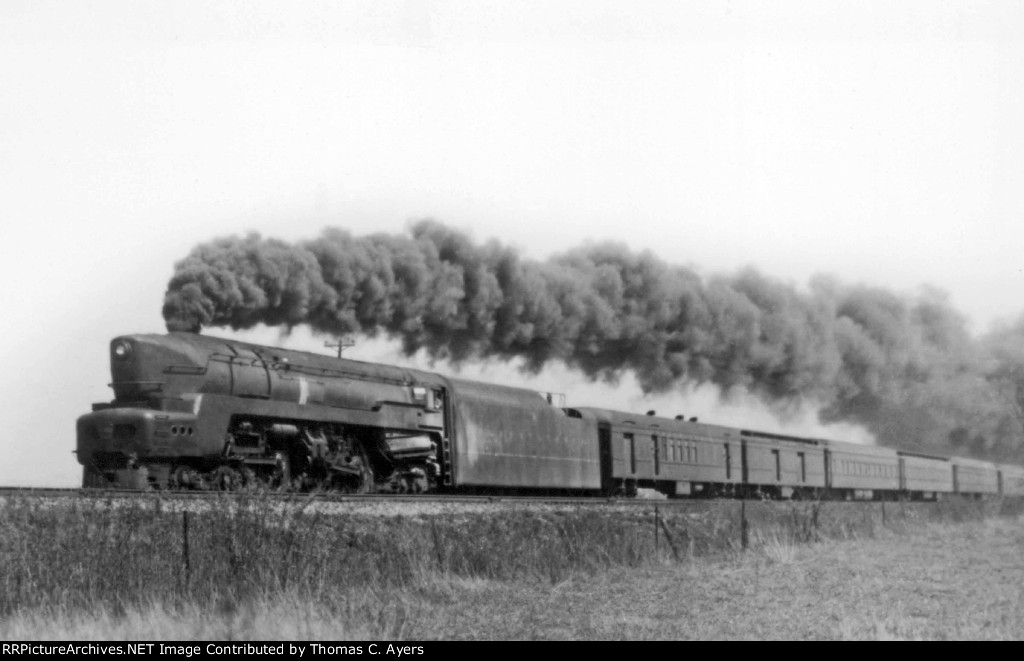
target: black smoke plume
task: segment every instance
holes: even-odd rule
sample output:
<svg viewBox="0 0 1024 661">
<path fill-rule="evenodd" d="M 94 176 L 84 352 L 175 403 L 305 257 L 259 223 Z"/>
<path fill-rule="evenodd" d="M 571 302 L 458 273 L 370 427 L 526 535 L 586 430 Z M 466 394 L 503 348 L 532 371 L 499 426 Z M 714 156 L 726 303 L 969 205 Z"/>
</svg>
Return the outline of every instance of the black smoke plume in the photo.
<svg viewBox="0 0 1024 661">
<path fill-rule="evenodd" d="M 400 340 L 406 353 L 424 349 L 432 357 L 458 362 L 476 358 L 523 359 L 525 369 L 537 372 L 549 361 L 561 361 L 596 379 L 613 380 L 630 369 L 647 392 L 660 392 L 684 384 L 714 384 L 727 393 L 745 389 L 781 409 L 809 399 L 819 405 L 823 421 L 861 423 L 887 445 L 922 451 L 969 453 L 999 459 L 1024 459 L 1021 442 L 1024 394 L 1024 321 L 976 341 L 941 292 L 926 290 L 912 297 L 817 277 L 805 291 L 748 269 L 734 275 L 702 278 L 693 271 L 611 242 L 587 245 L 544 261 L 531 260 L 496 242 L 477 244 L 464 234 L 431 220 L 414 224 L 408 235 L 378 234 L 360 237 L 332 228 L 313 241 L 293 244 L 252 234 L 203 243 L 175 267 L 162 310 L 171 331 L 216 326 L 244 329 L 260 324 L 293 327 L 304 323 L 323 333 L 383 334 Z"/>
</svg>

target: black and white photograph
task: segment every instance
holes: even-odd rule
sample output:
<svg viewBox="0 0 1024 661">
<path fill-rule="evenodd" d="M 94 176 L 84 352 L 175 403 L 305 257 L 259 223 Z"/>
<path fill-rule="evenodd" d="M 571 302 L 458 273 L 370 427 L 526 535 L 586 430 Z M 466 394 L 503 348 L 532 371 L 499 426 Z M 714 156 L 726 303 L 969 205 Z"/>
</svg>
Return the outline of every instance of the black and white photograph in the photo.
<svg viewBox="0 0 1024 661">
<path fill-rule="evenodd" d="M 0 488 L 0 655 L 320 656 L 429 656 L 457 641 L 1018 640 L 1024 638 L 1024 159 L 1024 4 L 1010 0 L 315 0 L 7 1 L 0 2 L 0 335 L 3 370 Z"/>
</svg>

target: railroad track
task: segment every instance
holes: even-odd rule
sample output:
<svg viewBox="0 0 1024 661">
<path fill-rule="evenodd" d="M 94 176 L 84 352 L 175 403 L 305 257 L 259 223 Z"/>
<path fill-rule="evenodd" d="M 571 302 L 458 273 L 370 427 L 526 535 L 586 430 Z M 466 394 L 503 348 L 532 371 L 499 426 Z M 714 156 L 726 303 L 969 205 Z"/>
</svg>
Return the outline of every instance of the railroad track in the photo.
<svg viewBox="0 0 1024 661">
<path fill-rule="evenodd" d="M 96 500 L 211 500 L 226 499 L 241 500 L 257 498 L 285 502 L 363 503 L 405 503 L 458 504 L 514 503 L 594 506 L 677 507 L 692 507 L 705 503 L 741 503 L 740 499 L 666 499 L 637 497 L 633 498 L 583 497 L 540 495 L 524 496 L 508 494 L 347 494 L 327 492 L 291 492 L 267 490 L 207 491 L 175 491 L 79 488 L 0 487 L 0 497 L 77 498 Z M 836 500 L 822 500 L 831 505 L 852 505 L 879 504 L 883 501 L 865 500 L 846 501 Z M 745 501 L 749 503 L 809 504 L 814 501 L 786 500 L 755 500 Z"/>
<path fill-rule="evenodd" d="M 173 491 L 79 488 L 0 487 L 0 498 L 12 496 L 29 497 L 85 498 L 97 500 L 112 499 L 172 499 L 190 500 L 263 498 L 282 501 L 313 501 L 337 503 L 351 502 L 356 503 L 492 503 L 534 503 L 600 505 L 610 504 L 643 506 L 658 505 L 679 505 L 694 501 L 641 498 L 576 497 L 543 495 L 527 496 L 500 494 L 348 494 L 325 492 L 288 492 L 267 490 L 207 491 Z"/>
</svg>

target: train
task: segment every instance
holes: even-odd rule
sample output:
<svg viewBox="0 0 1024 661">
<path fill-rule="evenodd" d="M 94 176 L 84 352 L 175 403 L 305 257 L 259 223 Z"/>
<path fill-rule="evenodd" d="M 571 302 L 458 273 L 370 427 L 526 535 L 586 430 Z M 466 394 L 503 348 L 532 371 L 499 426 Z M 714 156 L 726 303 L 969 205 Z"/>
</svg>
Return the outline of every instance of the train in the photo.
<svg viewBox="0 0 1024 661">
<path fill-rule="evenodd" d="M 570 494 L 612 497 L 659 493 L 668 498 L 795 498 L 935 500 L 953 494 L 971 497 L 1024 496 L 1024 467 L 716 425 L 683 416 L 667 417 L 590 407 L 566 407 L 563 395 L 461 379 L 425 371 L 258 345 L 189 332 L 122 335 L 109 344 L 114 400 L 97 404 L 77 421 L 76 453 L 86 488 L 197 490 L 271 489 L 352 493 L 473 493 Z"/>
</svg>

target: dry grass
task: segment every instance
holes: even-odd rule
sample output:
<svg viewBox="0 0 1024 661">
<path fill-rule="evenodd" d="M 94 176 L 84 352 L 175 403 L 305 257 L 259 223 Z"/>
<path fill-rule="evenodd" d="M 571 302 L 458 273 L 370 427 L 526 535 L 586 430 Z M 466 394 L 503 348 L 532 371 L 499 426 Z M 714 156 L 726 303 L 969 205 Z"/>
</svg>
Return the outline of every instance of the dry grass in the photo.
<svg viewBox="0 0 1024 661">
<path fill-rule="evenodd" d="M 35 609 L 17 613 L 0 621 L 0 638 L 7 640 L 136 640 L 155 641 L 206 640 L 288 640 L 311 641 L 382 639 L 399 640 L 405 638 L 408 621 L 417 615 L 420 605 L 402 596 L 386 600 L 371 592 L 361 593 L 355 592 L 330 604 L 310 602 L 294 594 L 284 593 L 258 598 L 230 607 L 208 607 L 192 602 L 172 607 L 159 601 L 117 613 L 104 608 L 97 611 L 70 610 L 60 607 Z"/>
<path fill-rule="evenodd" d="M 546 509 L 514 508 L 460 515 L 367 517 L 328 515 L 300 502 L 286 508 L 255 496 L 251 501 L 189 513 L 188 545 L 184 545 L 184 513 L 143 503 L 115 506 L 101 501 L 45 506 L 31 499 L 10 499 L 0 507 L 0 637 L 7 639 L 249 639 L 320 640 L 460 638 L 1011 638 L 1023 636 L 1024 528 L 1019 518 L 976 522 L 991 506 L 954 502 L 933 506 L 849 506 L 835 503 L 747 504 L 749 550 L 743 551 L 737 503 L 695 504 L 692 508 L 618 511 L 588 508 Z M 954 526 L 939 520 L 976 521 Z"/>
<path fill-rule="evenodd" d="M 460 591 L 450 605 L 432 617 L 428 626 L 410 628 L 410 634 L 432 632 L 442 638 L 586 639 L 1018 639 L 1024 636 L 1024 568 L 1020 560 L 1024 544 L 1024 521 L 1014 520 L 982 523 L 929 524 L 899 533 L 879 529 L 875 537 L 785 546 L 780 559 L 774 542 L 735 557 L 633 569 L 615 569 L 596 575 L 578 576 L 559 586 L 493 584 Z"/>
<path fill-rule="evenodd" d="M 776 530 L 763 535 L 759 535 L 755 547 L 759 549 L 766 559 L 777 564 L 792 564 L 795 560 L 797 556 L 797 544 L 792 538 L 781 531 Z"/>
</svg>

